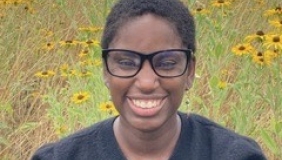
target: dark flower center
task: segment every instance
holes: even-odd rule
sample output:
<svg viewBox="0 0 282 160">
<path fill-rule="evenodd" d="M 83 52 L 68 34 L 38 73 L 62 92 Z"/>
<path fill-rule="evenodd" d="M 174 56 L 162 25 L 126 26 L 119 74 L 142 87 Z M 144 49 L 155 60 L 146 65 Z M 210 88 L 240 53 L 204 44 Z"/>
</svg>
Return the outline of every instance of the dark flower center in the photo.
<svg viewBox="0 0 282 160">
<path fill-rule="evenodd" d="M 48 75 L 48 72 L 47 71 L 43 71 L 42 74 L 43 75 Z"/>
<path fill-rule="evenodd" d="M 282 8 L 279 6 L 275 8 L 275 11 L 282 11 Z"/>
<path fill-rule="evenodd" d="M 71 40 L 66 40 L 65 43 L 73 43 L 73 41 Z"/>
<path fill-rule="evenodd" d="M 89 40 L 85 42 L 88 44 L 92 44 L 94 42 L 90 40 Z"/>
<path fill-rule="evenodd" d="M 224 0 L 219 0 L 216 2 L 220 3 L 224 3 Z"/>
<path fill-rule="evenodd" d="M 106 109 L 111 109 L 111 105 L 107 104 L 106 107 Z"/>
<path fill-rule="evenodd" d="M 199 12 L 203 10 L 202 8 L 197 8 L 196 11 Z"/>
<path fill-rule="evenodd" d="M 273 42 L 280 42 L 280 37 L 279 36 L 275 36 L 274 38 L 273 36 Z"/>
<path fill-rule="evenodd" d="M 257 55 L 258 56 L 260 57 L 264 55 L 263 54 L 262 52 L 258 52 Z"/>
<path fill-rule="evenodd" d="M 87 50 L 83 50 L 82 54 L 83 53 L 84 54 L 88 54 L 90 52 Z"/>
<path fill-rule="evenodd" d="M 85 96 L 84 95 L 80 95 L 76 98 L 80 100 L 84 99 Z"/>
<path fill-rule="evenodd" d="M 47 46 L 50 47 L 51 45 L 51 43 L 47 43 Z"/>
<path fill-rule="evenodd" d="M 264 59 L 262 58 L 259 59 L 260 62 L 264 62 Z"/>
<path fill-rule="evenodd" d="M 256 35 L 260 36 L 264 36 L 264 32 L 261 30 L 260 30 L 256 32 Z"/>
<path fill-rule="evenodd" d="M 241 47 L 240 45 L 239 50 L 241 50 L 241 51 L 246 49 L 246 47 L 242 46 Z"/>
</svg>

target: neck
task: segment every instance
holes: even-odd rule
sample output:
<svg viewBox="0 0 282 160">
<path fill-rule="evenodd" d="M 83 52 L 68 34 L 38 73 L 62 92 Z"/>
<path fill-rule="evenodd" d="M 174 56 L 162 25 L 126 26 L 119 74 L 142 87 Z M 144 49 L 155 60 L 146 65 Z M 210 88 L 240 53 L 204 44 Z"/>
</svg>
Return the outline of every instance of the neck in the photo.
<svg viewBox="0 0 282 160">
<path fill-rule="evenodd" d="M 151 157 L 155 157 L 157 159 L 162 159 L 159 157 L 163 157 L 164 159 L 168 159 L 172 153 L 174 149 L 180 134 L 181 128 L 181 122 L 180 118 L 177 114 L 173 117 L 160 127 L 154 130 L 150 131 L 145 131 L 136 129 L 132 127 L 121 119 L 119 116 L 114 123 L 114 130 L 115 136 L 120 147 L 127 159 L 141 159 L 141 157 L 145 159 L 149 157 L 149 159 L 154 159 Z"/>
</svg>

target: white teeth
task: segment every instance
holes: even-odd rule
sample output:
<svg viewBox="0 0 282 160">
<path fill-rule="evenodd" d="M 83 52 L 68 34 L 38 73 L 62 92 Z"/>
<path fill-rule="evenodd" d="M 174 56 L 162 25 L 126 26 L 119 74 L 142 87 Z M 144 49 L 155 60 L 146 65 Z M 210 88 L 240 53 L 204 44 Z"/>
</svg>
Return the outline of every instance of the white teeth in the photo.
<svg viewBox="0 0 282 160">
<path fill-rule="evenodd" d="M 132 100 L 132 101 L 135 106 L 140 108 L 147 109 L 153 108 L 159 106 L 161 102 L 161 100 Z"/>
</svg>

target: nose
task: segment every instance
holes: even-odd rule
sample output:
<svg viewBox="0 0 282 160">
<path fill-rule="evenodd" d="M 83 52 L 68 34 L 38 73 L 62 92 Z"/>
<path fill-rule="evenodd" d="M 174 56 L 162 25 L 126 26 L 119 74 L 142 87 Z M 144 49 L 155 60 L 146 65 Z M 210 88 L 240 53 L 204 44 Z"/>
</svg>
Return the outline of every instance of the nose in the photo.
<svg viewBox="0 0 282 160">
<path fill-rule="evenodd" d="M 139 89 L 143 92 L 145 93 L 149 93 L 153 91 L 158 87 L 159 83 L 158 79 L 159 77 L 154 71 L 151 66 L 149 62 L 146 60 L 143 64 L 142 68 L 136 76 L 136 84 Z"/>
</svg>

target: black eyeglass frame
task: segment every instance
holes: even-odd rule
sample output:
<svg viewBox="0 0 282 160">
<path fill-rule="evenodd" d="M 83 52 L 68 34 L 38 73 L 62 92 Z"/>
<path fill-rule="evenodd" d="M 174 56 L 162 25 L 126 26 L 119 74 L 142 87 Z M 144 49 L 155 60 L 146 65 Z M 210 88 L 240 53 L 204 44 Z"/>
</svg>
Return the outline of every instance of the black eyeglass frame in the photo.
<svg viewBox="0 0 282 160">
<path fill-rule="evenodd" d="M 139 73 L 142 68 L 144 61 L 147 60 L 149 61 L 151 67 L 156 75 L 160 76 L 158 77 L 169 78 L 178 77 L 183 75 L 187 69 L 188 64 L 194 55 L 193 56 L 193 51 L 190 49 L 174 49 L 162 50 L 158 51 L 148 54 L 146 54 L 135 51 L 124 49 L 102 49 L 102 57 L 105 64 L 108 72 L 113 76 L 123 78 L 130 78 L 135 76 Z M 154 67 L 153 62 L 153 57 L 159 53 L 163 52 L 167 52 L 165 51 L 181 51 L 186 53 L 187 58 L 186 65 L 184 71 L 180 75 L 174 76 L 163 76 L 158 74 Z M 109 51 L 110 52 L 112 51 L 122 51 L 134 53 L 140 57 L 140 66 L 138 70 L 137 70 L 135 74 L 128 76 L 121 76 L 113 74 L 109 69 L 107 61 Z"/>
</svg>

